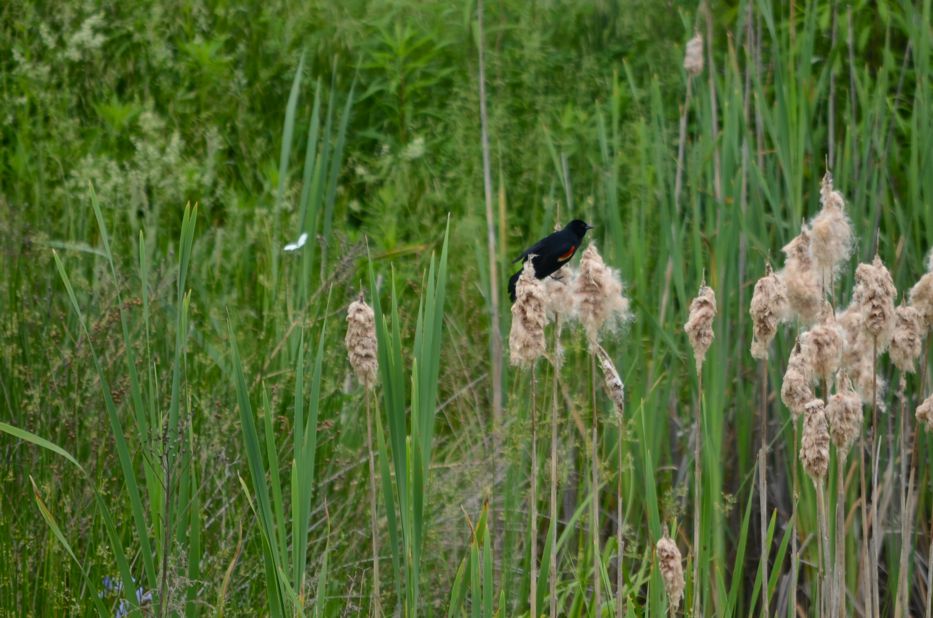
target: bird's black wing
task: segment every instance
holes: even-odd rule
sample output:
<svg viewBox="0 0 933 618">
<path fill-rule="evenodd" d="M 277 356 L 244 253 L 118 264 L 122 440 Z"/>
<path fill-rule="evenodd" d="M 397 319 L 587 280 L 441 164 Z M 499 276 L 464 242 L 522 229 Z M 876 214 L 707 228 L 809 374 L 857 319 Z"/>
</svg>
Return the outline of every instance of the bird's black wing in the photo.
<svg viewBox="0 0 933 618">
<path fill-rule="evenodd" d="M 574 243 L 572 238 L 563 230 L 555 232 L 541 240 L 531 247 L 527 249 L 517 258 L 512 263 L 526 260 L 529 255 L 533 254 L 546 260 L 551 259 L 556 259 L 560 256 L 564 255 L 574 248 Z M 536 258 L 535 263 L 539 264 Z"/>
</svg>

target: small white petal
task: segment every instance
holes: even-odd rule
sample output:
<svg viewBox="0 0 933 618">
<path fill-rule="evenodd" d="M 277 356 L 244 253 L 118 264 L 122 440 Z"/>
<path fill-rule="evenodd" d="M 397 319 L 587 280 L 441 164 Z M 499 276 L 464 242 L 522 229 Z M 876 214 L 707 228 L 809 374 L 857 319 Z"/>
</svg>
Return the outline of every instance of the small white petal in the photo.
<svg viewBox="0 0 933 618">
<path fill-rule="evenodd" d="M 307 233 L 302 233 L 299 237 L 295 243 L 290 243 L 285 246 L 283 251 L 290 252 L 296 251 L 305 245 L 307 238 Z"/>
</svg>

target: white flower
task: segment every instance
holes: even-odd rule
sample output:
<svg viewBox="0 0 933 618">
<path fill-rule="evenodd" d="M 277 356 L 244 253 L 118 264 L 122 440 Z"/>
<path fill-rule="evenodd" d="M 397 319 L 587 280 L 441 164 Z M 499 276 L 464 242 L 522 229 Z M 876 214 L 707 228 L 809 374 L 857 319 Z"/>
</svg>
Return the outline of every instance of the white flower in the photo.
<svg viewBox="0 0 933 618">
<path fill-rule="evenodd" d="M 287 244 L 285 245 L 284 250 L 286 252 L 294 252 L 303 247 L 306 242 L 307 238 L 307 233 L 302 233 L 299 237 L 296 242 Z"/>
</svg>

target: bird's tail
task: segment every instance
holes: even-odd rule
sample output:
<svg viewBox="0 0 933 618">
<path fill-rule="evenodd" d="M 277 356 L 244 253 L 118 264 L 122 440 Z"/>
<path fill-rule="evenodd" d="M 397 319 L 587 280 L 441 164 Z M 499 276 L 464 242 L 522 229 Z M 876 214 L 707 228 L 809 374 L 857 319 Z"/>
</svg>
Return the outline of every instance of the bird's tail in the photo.
<svg viewBox="0 0 933 618">
<path fill-rule="evenodd" d="M 508 288 L 510 298 L 513 303 L 516 301 L 516 285 L 522 271 L 520 270 L 512 275 L 509 281 Z"/>
</svg>

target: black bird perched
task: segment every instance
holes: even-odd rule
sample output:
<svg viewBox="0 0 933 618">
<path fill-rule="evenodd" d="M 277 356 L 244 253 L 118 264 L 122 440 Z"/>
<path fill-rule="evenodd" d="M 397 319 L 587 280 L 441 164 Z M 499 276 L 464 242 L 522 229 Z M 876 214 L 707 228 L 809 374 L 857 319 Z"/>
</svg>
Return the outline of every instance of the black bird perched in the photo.
<svg viewBox="0 0 933 618">
<path fill-rule="evenodd" d="M 546 237 L 524 251 L 513 263 L 520 260 L 524 263 L 533 254 L 532 261 L 537 279 L 543 279 L 555 272 L 571 259 L 580 245 L 586 232 L 593 227 L 581 220 L 577 219 L 572 221 L 562 229 Z M 521 273 L 521 269 L 509 279 L 509 294 L 513 303 L 516 299 L 516 284 Z"/>
</svg>

